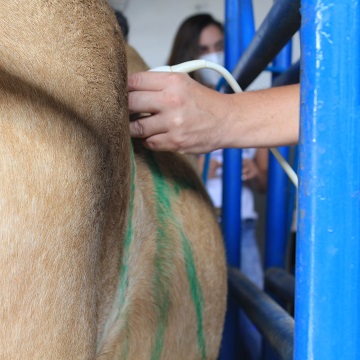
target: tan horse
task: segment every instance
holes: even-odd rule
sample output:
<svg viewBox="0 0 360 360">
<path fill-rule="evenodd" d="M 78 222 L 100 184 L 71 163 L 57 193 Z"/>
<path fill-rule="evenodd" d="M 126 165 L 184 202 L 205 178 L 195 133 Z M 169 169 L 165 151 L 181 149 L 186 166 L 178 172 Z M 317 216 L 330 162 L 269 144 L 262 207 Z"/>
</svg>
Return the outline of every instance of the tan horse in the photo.
<svg viewBox="0 0 360 360">
<path fill-rule="evenodd" d="M 105 1 L 85 0 L 6 0 L 1 4 L 0 21 L 0 359 L 216 359 L 222 331 L 226 293 L 226 278 L 223 246 L 211 205 L 198 178 L 184 158 L 174 154 L 164 153 L 153 154 L 137 144 L 131 145 L 128 128 L 126 60 L 124 47 L 115 18 Z"/>
</svg>

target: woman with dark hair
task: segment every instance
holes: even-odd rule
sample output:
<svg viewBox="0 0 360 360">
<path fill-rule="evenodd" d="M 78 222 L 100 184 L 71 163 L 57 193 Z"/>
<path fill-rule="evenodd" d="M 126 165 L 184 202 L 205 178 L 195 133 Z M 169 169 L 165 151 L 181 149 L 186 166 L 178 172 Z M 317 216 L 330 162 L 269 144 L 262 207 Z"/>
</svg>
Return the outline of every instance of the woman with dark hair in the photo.
<svg viewBox="0 0 360 360">
<path fill-rule="evenodd" d="M 203 59 L 222 65 L 224 64 L 223 25 L 209 14 L 197 14 L 184 20 L 177 31 L 168 62 L 170 66 L 187 61 L 199 59 Z M 203 69 L 189 74 L 192 78 L 205 85 L 214 88 L 221 77 L 217 72 L 207 69 Z"/>
</svg>

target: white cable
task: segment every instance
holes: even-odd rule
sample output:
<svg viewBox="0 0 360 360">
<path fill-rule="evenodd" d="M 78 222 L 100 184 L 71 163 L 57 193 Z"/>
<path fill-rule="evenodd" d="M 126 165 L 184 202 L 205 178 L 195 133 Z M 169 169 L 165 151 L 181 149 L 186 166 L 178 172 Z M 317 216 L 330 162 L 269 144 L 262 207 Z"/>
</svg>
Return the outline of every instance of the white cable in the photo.
<svg viewBox="0 0 360 360">
<path fill-rule="evenodd" d="M 289 164 L 284 158 L 277 148 L 270 148 L 270 150 L 283 169 L 290 179 L 296 188 L 298 188 L 298 179 L 297 175 L 290 165 Z"/>
<path fill-rule="evenodd" d="M 204 68 L 212 69 L 216 71 L 222 75 L 229 84 L 235 93 L 241 93 L 242 90 L 237 82 L 229 71 L 222 66 L 205 60 L 194 60 L 171 66 L 163 66 L 152 69 L 148 71 L 167 72 L 178 72 L 187 73 L 195 71 Z M 289 164 L 284 158 L 277 148 L 270 148 L 270 150 L 297 189 L 298 187 L 298 179 L 297 175 Z"/>
<path fill-rule="evenodd" d="M 229 84 L 234 91 L 234 92 L 238 93 L 243 92 L 239 85 L 229 71 L 222 66 L 215 63 L 204 60 L 194 60 L 188 61 L 177 65 L 171 66 L 161 66 L 148 71 L 169 72 L 178 72 L 187 73 L 195 71 L 201 69 L 206 68 L 214 70 L 221 74 Z"/>
</svg>

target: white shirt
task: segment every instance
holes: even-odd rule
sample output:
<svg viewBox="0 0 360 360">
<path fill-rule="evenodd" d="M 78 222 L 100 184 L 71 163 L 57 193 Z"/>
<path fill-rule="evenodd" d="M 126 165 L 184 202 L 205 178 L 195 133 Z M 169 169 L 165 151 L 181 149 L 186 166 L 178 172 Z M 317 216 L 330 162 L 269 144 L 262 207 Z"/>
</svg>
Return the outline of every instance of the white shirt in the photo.
<svg viewBox="0 0 360 360">
<path fill-rule="evenodd" d="M 216 177 L 206 180 L 206 188 L 215 207 L 220 209 L 222 205 L 222 167 L 219 167 L 216 172 Z M 241 219 L 257 219 L 258 215 L 255 210 L 254 199 L 254 195 L 252 190 L 248 186 L 242 185 L 241 204 Z M 256 154 L 257 150 L 252 148 L 248 149 L 242 149 L 242 159 L 249 159 L 253 160 Z M 211 158 L 222 164 L 223 162 L 223 150 L 217 150 L 211 153 Z"/>
</svg>

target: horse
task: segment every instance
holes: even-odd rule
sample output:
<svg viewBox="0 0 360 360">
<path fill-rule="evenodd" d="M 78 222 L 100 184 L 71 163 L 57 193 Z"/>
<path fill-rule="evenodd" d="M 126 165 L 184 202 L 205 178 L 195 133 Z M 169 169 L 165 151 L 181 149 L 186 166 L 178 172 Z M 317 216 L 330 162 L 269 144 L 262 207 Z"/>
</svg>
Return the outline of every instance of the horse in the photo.
<svg viewBox="0 0 360 360">
<path fill-rule="evenodd" d="M 219 351 L 226 304 L 226 267 L 223 243 L 212 205 L 196 172 L 185 157 L 174 153 L 154 153 L 143 147 L 141 142 L 130 140 L 127 80 L 128 55 L 114 13 L 105 0 L 7 0 L 2 5 L 0 16 L 0 312 L 0 359 L 216 359 Z"/>
</svg>

